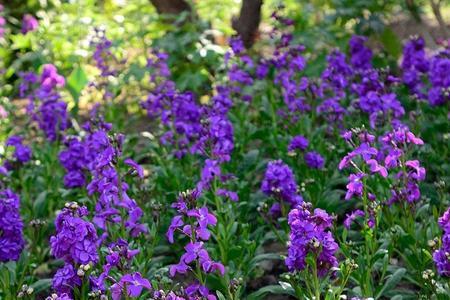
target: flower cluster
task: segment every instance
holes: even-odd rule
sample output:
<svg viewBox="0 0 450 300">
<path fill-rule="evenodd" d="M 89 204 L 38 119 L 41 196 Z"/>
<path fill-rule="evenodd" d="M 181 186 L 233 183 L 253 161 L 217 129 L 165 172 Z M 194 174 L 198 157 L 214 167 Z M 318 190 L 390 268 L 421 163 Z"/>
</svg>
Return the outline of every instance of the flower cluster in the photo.
<svg viewBox="0 0 450 300">
<path fill-rule="evenodd" d="M 123 220 L 120 214 L 120 208 L 126 209 L 128 218 L 123 221 L 131 236 L 135 237 L 142 233 L 148 232 L 146 226 L 138 223 L 143 213 L 141 208 L 137 204 L 135 200 L 129 197 L 127 193 L 128 186 L 121 178 L 116 166 L 121 156 L 121 151 L 124 135 L 109 136 L 108 131 L 111 125 L 105 124 L 96 130 L 91 124 L 86 124 L 84 128 L 89 133 L 85 140 L 86 151 L 92 154 L 93 159 L 89 161 L 88 166 L 92 178 L 87 187 L 89 195 L 96 193 L 98 194 L 98 200 L 95 207 L 96 212 L 93 221 L 101 230 L 107 230 L 106 222 L 119 223 Z"/>
<path fill-rule="evenodd" d="M 201 274 L 196 273 L 197 268 L 205 273 L 219 272 L 223 276 L 225 272 L 225 268 L 220 262 L 216 262 L 211 259 L 204 243 L 209 240 L 211 235 L 209 230 L 209 226 L 215 226 L 217 222 L 216 217 L 208 211 L 207 207 L 196 208 L 198 198 L 200 194 L 197 190 L 181 193 L 177 202 L 172 206 L 177 209 L 178 213 L 172 220 L 166 235 L 169 242 L 174 244 L 174 233 L 177 232 L 184 236 L 188 237 L 189 241 L 185 248 L 185 252 L 181 257 L 179 263 L 170 267 L 170 275 L 174 277 L 176 273 L 185 274 L 189 271 L 192 271 L 198 281 L 187 287 L 186 292 L 190 299 L 196 299 L 196 294 L 199 297 L 203 296 L 209 299 L 215 299 L 215 296 L 209 295 L 209 291 L 204 285 L 204 280 Z"/>
<path fill-rule="evenodd" d="M 19 211 L 20 201 L 19 196 L 9 189 L 0 190 L 0 262 L 5 262 L 11 260 L 18 260 L 21 254 L 25 244 L 23 236 L 23 223 Z"/>
<path fill-rule="evenodd" d="M 412 204 L 420 200 L 421 195 L 418 183 L 425 179 L 426 172 L 425 168 L 421 166 L 419 160 L 407 160 L 407 151 L 411 149 L 411 145 L 419 146 L 425 144 L 422 140 L 416 136 L 406 128 L 402 127 L 395 130 L 383 136 L 381 140 L 383 144 L 384 155 L 379 158 L 384 159 L 384 162 L 387 169 L 402 168 L 395 176 L 396 181 L 394 182 L 392 190 L 392 196 L 388 202 L 391 203 L 402 201 Z"/>
<path fill-rule="evenodd" d="M 429 78 L 432 86 L 429 91 L 428 96 L 429 101 L 431 105 L 442 105 L 450 101 L 450 75 L 448 71 L 450 68 L 450 47 L 440 52 L 433 57 L 432 57 L 430 61 Z"/>
<path fill-rule="evenodd" d="M 86 171 L 90 156 L 90 153 L 86 151 L 85 144 L 76 137 L 67 137 L 65 140 L 66 149 L 61 151 L 59 155 L 59 160 L 61 164 L 67 172 L 64 177 L 64 185 L 68 188 L 72 188 L 81 187 L 85 185 L 86 181 L 85 171 Z"/>
<path fill-rule="evenodd" d="M 280 202 L 274 204 L 271 209 L 272 212 L 278 212 L 282 203 L 286 203 L 293 207 L 303 202 L 303 198 L 298 192 L 298 186 L 296 182 L 295 177 L 291 169 L 282 160 L 269 161 L 261 187 L 262 192 L 269 196 L 272 196 Z"/>
<path fill-rule="evenodd" d="M 96 263 L 99 259 L 96 246 L 98 238 L 94 225 L 82 218 L 88 215 L 87 208 L 83 206 L 81 207 L 75 202 L 67 203 L 65 207 L 58 215 L 55 221 L 56 234 L 50 238 L 51 250 L 52 254 L 57 258 L 63 259 L 67 263 L 87 264 L 92 263 Z"/>
<path fill-rule="evenodd" d="M 169 144 L 173 146 L 175 156 L 179 158 L 185 155 L 188 151 L 192 143 L 198 139 L 198 134 L 201 130 L 201 125 L 200 120 L 202 116 L 202 110 L 195 100 L 194 94 L 190 92 L 180 92 L 176 90 L 175 83 L 170 78 L 170 72 L 167 63 L 168 56 L 163 53 L 155 52 L 153 58 L 148 59 L 148 66 L 152 71 L 150 77 L 150 81 L 153 87 L 146 100 L 142 103 L 142 107 L 146 110 L 149 117 L 153 119 L 159 118 L 161 122 L 167 130 L 161 138 L 163 144 Z"/>
<path fill-rule="evenodd" d="M 326 119 L 331 124 L 336 124 L 341 127 L 344 116 L 348 113 L 342 102 L 345 100 L 346 94 L 346 90 L 350 84 L 350 79 L 354 72 L 350 65 L 346 61 L 346 55 L 338 50 L 335 50 L 327 56 L 327 65 L 321 76 L 321 80 L 319 85 L 314 87 L 314 91 L 317 96 L 323 100 L 317 107 L 316 112 Z"/>
<path fill-rule="evenodd" d="M 367 43 L 367 38 L 362 36 L 352 36 L 349 42 L 350 52 L 350 60 L 351 64 L 355 69 L 360 70 L 370 69 L 372 66 L 371 60 L 373 55 L 371 50 L 365 46 L 366 41 Z"/>
<path fill-rule="evenodd" d="M 37 19 L 33 16 L 29 14 L 25 14 L 23 17 L 22 21 L 22 25 L 21 32 L 23 34 L 34 31 L 38 28 L 39 24 Z"/>
<path fill-rule="evenodd" d="M 292 138 L 288 147 L 288 149 L 289 153 L 293 153 L 298 150 L 299 151 L 305 151 L 307 148 L 309 144 L 309 143 L 308 139 L 303 136 L 299 135 Z"/>
<path fill-rule="evenodd" d="M 321 76 L 321 80 L 319 86 L 313 86 L 314 94 L 323 101 L 317 106 L 317 112 L 327 120 L 342 127 L 343 117 L 349 113 L 349 107 L 345 107 L 344 100 L 349 96 L 357 99 L 351 103 L 356 108 L 368 114 L 371 127 L 374 128 L 379 121 L 397 120 L 404 115 L 405 111 L 392 88 L 400 80 L 389 74 L 388 70 L 379 70 L 372 67 L 372 59 L 373 55 L 371 50 L 365 46 L 367 38 L 359 36 L 354 36 L 349 40 L 350 52 L 350 63 L 347 63 L 345 55 L 337 50 L 333 51 L 327 58 L 327 66 Z"/>
<path fill-rule="evenodd" d="M 286 33 L 279 29 L 275 29 L 271 34 L 273 36 L 280 35 L 271 61 L 271 63 L 276 71 L 274 83 L 281 86 L 283 99 L 288 109 L 288 113 L 292 115 L 293 120 L 296 121 L 299 117 L 294 113 L 310 111 L 311 107 L 306 101 L 306 92 L 310 84 L 308 79 L 302 72 L 306 66 L 306 60 L 302 54 L 305 49 L 303 45 L 292 44 L 293 36 L 291 33 Z M 272 17 L 284 27 L 290 26 L 292 24 L 287 19 L 275 13 Z"/>
<path fill-rule="evenodd" d="M 424 87 L 424 84 L 421 77 L 425 76 L 429 69 L 429 63 L 426 57 L 425 48 L 425 42 L 423 38 L 419 37 L 412 37 L 405 45 L 403 49 L 403 59 L 401 65 L 403 72 L 402 80 L 405 84 L 411 91 L 411 93 L 416 95 L 420 98 L 425 98 L 426 96 L 423 91 Z"/>
<path fill-rule="evenodd" d="M 28 97 L 30 101 L 27 110 L 32 116 L 33 120 L 37 122 L 39 127 L 45 134 L 48 140 L 54 141 L 61 137 L 61 131 L 65 130 L 71 125 L 67 113 L 67 105 L 62 99 L 57 89 L 65 85 L 65 78 L 58 73 L 56 67 L 51 64 L 47 64 L 42 67 L 42 72 L 40 76 L 29 72 L 21 74 L 23 81 L 20 87 L 20 95 Z M 37 108 L 35 104 L 39 104 Z M 37 87 L 33 87 L 37 84 Z"/>
<path fill-rule="evenodd" d="M 333 267 L 338 267 L 338 261 L 336 257 L 336 252 L 339 248 L 332 235 L 328 229 L 332 227 L 333 218 L 328 215 L 324 210 L 316 209 L 312 212 L 310 203 L 303 202 L 290 211 L 288 218 L 288 222 L 290 227 L 290 237 L 288 247 L 288 256 L 285 261 L 286 265 L 291 272 L 307 270 L 309 272 L 314 271 L 312 266 L 307 264 L 307 257 L 311 254 L 315 262 L 315 266 L 318 276 L 323 277 L 327 275 Z"/>
<path fill-rule="evenodd" d="M 393 180 L 391 186 L 391 197 L 385 204 L 390 205 L 396 202 L 413 204 L 420 199 L 420 192 L 418 183 L 424 180 L 425 176 L 425 168 L 421 167 L 419 160 L 408 160 L 407 156 L 410 151 L 410 145 L 422 145 L 423 141 L 417 137 L 405 127 L 400 127 L 380 137 L 377 145 L 375 136 L 370 134 L 366 131 L 357 129 L 345 132 L 343 136 L 346 140 L 354 149 L 345 156 L 339 164 L 339 169 L 352 168 L 357 172 L 350 174 L 345 199 L 348 200 L 354 197 L 362 198 L 365 197 L 370 202 L 366 204 L 374 203 L 376 198 L 374 194 L 370 193 L 367 186 L 363 182 L 369 180 L 370 174 L 378 174 L 383 178 L 387 178 L 390 172 L 393 176 Z M 369 215 L 368 226 L 373 227 L 375 223 L 375 212 L 370 204 L 368 208 Z M 356 217 L 361 215 L 361 212 L 357 211 L 349 215 L 346 222 L 349 228 L 351 223 Z"/>
<path fill-rule="evenodd" d="M 420 99 L 427 99 L 431 105 L 442 105 L 449 101 L 450 97 L 450 76 L 448 70 L 450 67 L 450 50 L 448 47 L 439 51 L 430 57 L 427 57 L 425 50 L 425 42 L 423 38 L 419 37 L 412 37 L 405 45 L 403 51 L 403 60 L 401 65 L 403 73 L 403 81 L 413 95 Z"/>
<path fill-rule="evenodd" d="M 118 76 L 126 61 L 127 60 L 120 60 L 113 52 L 112 47 L 112 43 L 106 36 L 106 32 L 104 28 L 99 28 L 95 27 L 89 39 L 91 47 L 95 49 L 92 56 L 95 65 L 100 72 L 98 78 L 94 81 L 90 83 L 90 86 L 95 88 L 100 91 L 105 101 L 111 101 L 115 95 L 115 90 L 113 86 L 113 82 Z"/>
<path fill-rule="evenodd" d="M 23 164 L 31 160 L 32 152 L 30 147 L 23 144 L 23 139 L 22 137 L 17 135 L 13 135 L 8 138 L 5 143 L 6 146 L 9 146 L 14 148 L 13 156 L 16 161 Z M 9 165 L 9 162 L 6 164 Z"/>
<path fill-rule="evenodd" d="M 290 143 L 288 146 L 288 154 L 294 156 L 297 150 L 302 152 L 306 150 L 309 145 L 309 141 L 303 136 L 299 135 L 292 138 Z M 321 169 L 324 167 L 325 161 L 323 157 L 318 153 L 314 151 L 311 151 L 304 154 L 304 160 L 306 164 L 310 168 L 317 169 Z"/>
<path fill-rule="evenodd" d="M 231 94 L 240 98 L 246 102 L 250 102 L 253 97 L 248 89 L 254 84 L 254 72 L 257 73 L 256 77 L 264 77 L 264 73 L 267 73 L 267 65 L 260 64 L 258 68 L 255 71 L 255 65 L 251 57 L 246 52 L 242 40 L 238 37 L 234 37 L 230 39 L 229 43 L 231 50 L 225 54 L 225 62 L 227 65 L 227 75 L 228 81 L 226 85 L 217 86 L 216 90 L 221 94 L 221 90 L 226 89 Z"/>
<path fill-rule="evenodd" d="M 95 49 L 92 57 L 95 62 L 96 67 L 100 70 L 100 77 L 117 76 L 117 70 L 113 69 L 113 63 L 117 63 L 117 59 L 111 51 L 112 43 L 109 39 L 107 39 L 105 30 L 98 28 L 94 28 L 94 35 L 91 39 L 91 44 Z"/>
<path fill-rule="evenodd" d="M 305 162 L 308 167 L 314 169 L 323 169 L 324 165 L 325 165 L 325 161 L 324 158 L 318 153 L 313 151 L 305 154 L 304 157 Z"/>
<path fill-rule="evenodd" d="M 106 289 L 106 279 L 113 279 L 110 275 L 111 271 L 115 268 L 119 270 L 123 270 L 128 269 L 134 257 L 140 253 L 140 249 L 130 249 L 129 243 L 120 238 L 116 242 L 112 243 L 108 246 L 108 253 L 105 258 L 105 263 L 102 268 L 102 273 L 98 276 L 91 276 L 91 281 L 94 291 L 99 291 L 104 292 Z M 114 283 L 115 291 L 113 294 L 121 294 L 123 286 L 123 280 L 121 285 L 119 281 Z"/>
<path fill-rule="evenodd" d="M 81 280 L 76 268 L 77 264 L 81 266 L 95 264 L 99 261 L 99 256 L 97 250 L 97 245 L 98 239 L 96 230 L 93 224 L 83 218 L 88 215 L 87 207 L 79 206 L 76 202 L 66 203 L 66 204 L 55 220 L 56 234 L 50 238 L 51 252 L 55 257 L 63 260 L 65 264 L 62 268 L 57 271 L 53 278 L 53 287 L 56 292 L 61 293 L 71 293 L 74 287 L 81 285 Z"/>
<path fill-rule="evenodd" d="M 444 232 L 442 239 L 442 245 L 440 249 L 436 250 L 433 254 L 433 259 L 435 264 L 438 271 L 441 276 L 450 277 L 450 209 L 448 209 L 439 219 L 438 223 L 441 228 Z"/>
</svg>

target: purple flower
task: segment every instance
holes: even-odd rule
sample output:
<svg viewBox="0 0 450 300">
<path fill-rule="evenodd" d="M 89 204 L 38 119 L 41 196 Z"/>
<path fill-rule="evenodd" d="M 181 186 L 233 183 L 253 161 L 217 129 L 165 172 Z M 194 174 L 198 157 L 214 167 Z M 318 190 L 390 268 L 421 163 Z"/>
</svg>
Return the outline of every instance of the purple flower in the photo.
<svg viewBox="0 0 450 300">
<path fill-rule="evenodd" d="M 280 160 L 269 162 L 261 188 L 262 192 L 269 196 L 273 196 L 279 199 L 287 202 L 293 206 L 298 204 L 303 201 L 302 197 L 297 193 L 298 187 L 293 173 L 291 169 L 285 164 Z"/>
<path fill-rule="evenodd" d="M 190 264 L 194 263 L 198 265 L 204 273 L 209 273 L 217 271 L 223 275 L 225 271 L 224 266 L 220 263 L 211 260 L 207 251 L 204 247 L 204 242 L 210 238 L 210 233 L 207 226 L 215 226 L 217 222 L 216 217 L 208 211 L 207 207 L 195 208 L 188 208 L 194 204 L 198 195 L 198 191 L 182 193 L 176 204 L 174 205 L 182 215 L 178 215 L 173 218 L 166 235 L 171 244 L 174 240 L 174 233 L 177 231 L 186 236 L 191 240 L 185 247 L 185 252 L 181 257 L 179 263 L 170 267 L 169 272 L 172 277 L 177 273 L 184 274 L 191 270 Z M 184 217 L 189 218 L 189 220 L 183 221 Z"/>
<path fill-rule="evenodd" d="M 445 277 L 450 277 L 450 260 L 448 254 L 450 251 L 450 208 L 442 215 L 444 216 L 440 217 L 438 222 L 444 233 L 442 237 L 442 244 L 440 249 L 436 250 L 433 254 L 433 259 L 439 274 Z"/>
<path fill-rule="evenodd" d="M 144 171 L 142 167 L 140 165 L 130 158 L 128 158 L 124 160 L 124 163 L 130 166 L 135 170 L 138 175 L 138 177 L 142 179 L 144 176 Z"/>
<path fill-rule="evenodd" d="M 360 217 L 364 217 L 365 214 L 364 211 L 358 209 L 352 212 L 350 213 L 352 214 L 346 214 L 346 217 L 344 221 L 344 225 L 346 229 L 350 229 L 351 225 L 354 221 L 356 218 Z"/>
<path fill-rule="evenodd" d="M 174 243 L 174 233 L 176 229 L 178 229 L 184 225 L 183 218 L 181 215 L 176 215 L 178 216 L 173 217 L 171 223 L 167 232 L 166 235 L 167 238 L 170 243 Z"/>
<path fill-rule="evenodd" d="M 311 209 L 310 203 L 302 203 L 295 208 L 289 213 L 288 220 L 291 231 L 290 236 L 288 250 L 288 256 L 285 261 L 286 265 L 291 272 L 304 270 L 307 266 L 306 258 L 308 254 L 313 253 L 316 260 L 317 271 L 319 276 L 323 277 L 327 275 L 333 267 L 337 267 L 338 262 L 335 256 L 338 246 L 332 235 L 327 229 L 331 227 L 332 219 L 325 211 L 316 209 L 312 214 Z M 308 266 L 310 269 L 312 266 Z"/>
<path fill-rule="evenodd" d="M 351 174 L 349 177 L 349 182 L 346 187 L 347 187 L 347 192 L 345 196 L 345 200 L 349 200 L 353 197 L 355 196 L 360 197 L 362 196 L 364 187 L 362 182 L 361 179 L 366 175 L 362 173 L 358 173 L 356 174 Z"/>
<path fill-rule="evenodd" d="M 21 34 L 26 34 L 27 32 L 31 32 L 36 30 L 38 28 L 39 24 L 37 19 L 33 16 L 29 14 L 25 14 L 23 17 L 22 22 Z"/>
<path fill-rule="evenodd" d="M 203 207 L 199 209 L 190 210 L 187 212 L 187 216 L 196 218 L 198 223 L 198 226 L 196 230 L 196 233 L 199 238 L 203 240 L 208 240 L 210 237 L 210 233 L 208 229 L 208 225 L 216 226 L 217 221 L 216 217 L 213 214 L 209 213 L 207 207 Z"/>
<path fill-rule="evenodd" d="M 170 78 L 170 71 L 167 64 L 167 54 L 155 52 L 153 58 L 148 59 L 148 67 L 151 68 L 150 81 L 155 87 L 150 93 L 145 101 L 141 103 L 142 107 L 146 110 L 149 117 L 153 119 L 159 119 L 166 131 L 160 138 L 161 142 L 166 145 L 170 144 L 174 147 L 173 154 L 179 158 L 184 156 L 193 145 L 199 143 L 199 136 L 204 130 L 201 120 L 205 111 L 199 106 L 195 100 L 194 94 L 190 92 L 180 92 L 176 90 L 175 84 Z"/>
<path fill-rule="evenodd" d="M 344 157 L 339 164 L 338 167 L 341 170 L 349 166 L 350 163 L 355 157 L 360 156 L 362 157 L 364 161 L 367 161 L 378 154 L 378 150 L 376 148 L 372 147 L 367 143 L 362 143 L 362 144 L 352 151 L 345 156 Z"/>
<path fill-rule="evenodd" d="M 30 147 L 23 145 L 22 141 L 23 141 L 22 137 L 14 135 L 15 136 L 11 136 L 6 140 L 5 145 L 7 146 L 11 146 L 15 148 L 14 152 L 14 156 L 17 161 L 21 163 L 25 163 L 31 160 L 32 152 Z"/>
<path fill-rule="evenodd" d="M 450 75 L 448 71 L 450 68 L 450 50 L 446 49 L 432 57 L 430 63 L 430 68 L 428 74 L 432 87 L 429 89 L 428 96 L 429 103 L 434 106 L 438 105 L 442 105 L 450 101 L 450 94 L 448 91 L 450 87 Z"/>
<path fill-rule="evenodd" d="M 85 185 L 86 181 L 84 174 L 82 171 L 69 171 L 64 177 L 64 186 L 68 188 L 72 188 L 81 187 Z"/>
<path fill-rule="evenodd" d="M 40 79 L 41 84 L 43 89 L 48 92 L 53 89 L 57 87 L 62 87 L 65 85 L 65 81 L 64 77 L 59 74 L 58 75 L 57 69 L 54 65 L 50 64 L 44 64 Z"/>
<path fill-rule="evenodd" d="M 59 294 L 53 294 L 50 296 L 44 299 L 47 300 L 72 300 L 72 298 L 69 294 L 65 293 L 60 293 L 62 294 L 57 295 Z"/>
<path fill-rule="evenodd" d="M 419 37 L 414 37 L 405 44 L 403 51 L 403 58 L 401 66 L 403 73 L 403 81 L 410 89 L 412 93 L 422 98 L 425 98 L 424 91 L 425 86 L 421 78 L 426 76 L 429 69 L 429 61 L 426 56 L 425 49 L 425 42 L 423 38 Z"/>
<path fill-rule="evenodd" d="M 207 159 L 203 168 L 201 174 L 201 181 L 199 182 L 197 187 L 199 191 L 202 191 L 210 186 L 210 184 L 213 180 L 221 175 L 221 170 L 219 161 L 215 160 Z"/>
<path fill-rule="evenodd" d="M 309 152 L 304 155 L 304 159 L 307 166 L 311 168 L 318 169 L 322 169 L 324 166 L 325 161 L 324 159 L 319 153 L 315 152 Z"/>
<path fill-rule="evenodd" d="M 107 39 L 105 31 L 97 28 L 95 28 L 95 36 L 91 42 L 91 46 L 95 47 L 95 50 L 92 56 L 95 62 L 96 67 L 101 71 L 100 76 L 106 78 L 109 76 L 116 76 L 119 71 L 115 69 L 114 65 L 118 63 L 119 61 L 117 57 L 111 52 L 112 42 Z M 106 92 L 105 98 L 109 98 L 108 91 Z"/>
<path fill-rule="evenodd" d="M 344 88 L 348 86 L 349 77 L 351 76 L 353 72 L 351 67 L 347 64 L 345 54 L 335 49 L 331 54 L 327 56 L 327 67 L 322 73 L 321 77 L 326 83 L 326 88 L 328 85 L 336 91 L 342 90 Z"/>
<path fill-rule="evenodd" d="M 66 263 L 62 268 L 58 269 L 53 278 L 52 282 L 52 286 L 55 291 L 59 294 L 67 293 L 67 294 L 71 295 L 73 290 L 76 286 L 81 286 L 82 281 L 79 276 L 77 276 L 76 272 L 72 264 Z"/>
<path fill-rule="evenodd" d="M 426 173 L 425 168 L 420 166 L 420 162 L 417 160 L 409 160 L 411 161 L 406 161 L 405 165 L 412 170 L 409 174 L 410 178 L 419 181 L 423 181 L 425 178 Z"/>
<path fill-rule="evenodd" d="M 438 223 L 440 227 L 441 227 L 444 232 L 449 233 L 450 233 L 450 209 L 447 209 L 447 211 L 445 211 L 443 215 L 439 218 Z"/>
<path fill-rule="evenodd" d="M 127 274 L 122 276 L 120 281 L 111 286 L 111 292 L 113 300 L 121 300 L 122 292 L 125 288 L 129 297 L 136 298 L 140 296 L 144 288 L 149 290 L 153 290 L 152 289 L 150 282 L 146 279 L 142 277 L 140 273 L 136 272 L 137 273 Z"/>
<path fill-rule="evenodd" d="M 388 175 L 386 168 L 378 163 L 375 159 L 370 159 L 366 161 L 366 163 L 369 167 L 371 172 L 374 173 L 379 173 L 382 177 L 386 178 Z"/>
<path fill-rule="evenodd" d="M 350 60 L 353 67 L 357 69 L 368 69 L 372 66 L 371 62 L 372 58 L 372 51 L 364 45 L 366 44 L 367 38 L 360 36 L 355 35 L 351 38 L 349 42 L 350 50 L 350 56 L 351 56 Z"/>
<path fill-rule="evenodd" d="M 190 285 L 186 288 L 186 293 L 190 300 L 191 299 L 199 299 L 214 300 L 218 299 L 212 294 L 211 294 L 206 286 L 200 284 L 200 283 L 197 282 Z"/>
<path fill-rule="evenodd" d="M 25 243 L 23 236 L 23 223 L 19 211 L 20 201 L 19 196 L 9 189 L 0 190 L 0 262 L 6 262 L 10 260 L 18 260 L 24 247 Z"/>
<path fill-rule="evenodd" d="M 26 111 L 31 114 L 33 121 L 37 122 L 40 129 L 43 130 L 48 140 L 53 141 L 60 137 L 60 132 L 66 130 L 70 125 L 70 121 L 67 112 L 67 104 L 63 101 L 61 99 L 58 89 L 65 85 L 65 81 L 64 77 L 57 73 L 57 70 L 55 66 L 50 64 L 43 65 L 42 74 L 38 78 L 36 74 L 28 73 L 22 74 L 24 82 L 20 87 L 20 92 L 21 96 L 27 96 L 30 101 Z M 35 87 L 29 91 L 31 86 Z M 36 87 L 37 83 L 40 85 Z"/>
<path fill-rule="evenodd" d="M 81 218 L 86 215 L 87 211 L 86 207 L 80 207 L 75 203 L 68 203 L 67 207 L 62 210 L 55 220 L 56 234 L 50 238 L 51 252 L 55 257 L 60 258 L 69 263 L 77 263 L 81 264 L 96 263 L 99 259 L 96 243 L 98 239 L 96 231 L 93 224 Z"/>
<path fill-rule="evenodd" d="M 231 201 L 236 202 L 239 200 L 238 194 L 235 192 L 224 189 L 217 189 L 216 194 L 216 195 L 221 197 L 230 199 Z"/>
<path fill-rule="evenodd" d="M 243 42 L 240 38 L 241 37 L 236 36 L 229 39 L 229 44 L 234 54 L 237 55 L 245 51 L 245 48 Z"/>
<path fill-rule="evenodd" d="M 296 150 L 304 151 L 308 147 L 309 143 L 307 139 L 303 136 L 300 135 L 293 137 L 288 147 L 288 151 L 290 152 L 294 152 Z"/>
</svg>

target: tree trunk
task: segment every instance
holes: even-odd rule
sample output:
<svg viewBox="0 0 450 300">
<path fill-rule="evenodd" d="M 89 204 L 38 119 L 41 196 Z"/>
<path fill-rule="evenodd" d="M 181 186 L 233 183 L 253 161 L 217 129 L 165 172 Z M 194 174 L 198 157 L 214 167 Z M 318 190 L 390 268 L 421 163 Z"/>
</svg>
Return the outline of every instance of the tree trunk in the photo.
<svg viewBox="0 0 450 300">
<path fill-rule="evenodd" d="M 250 48 L 253 44 L 257 35 L 259 25 L 261 18 L 261 9 L 263 0 L 243 0 L 243 1 L 239 17 L 238 18 L 234 17 L 232 21 L 232 26 L 234 30 L 238 33 L 242 40 L 246 48 Z"/>
<path fill-rule="evenodd" d="M 163 14 L 178 15 L 183 12 L 192 12 L 192 9 L 190 5 L 184 0 L 150 0 L 153 5 L 154 5 L 156 9 L 159 14 Z"/>
<path fill-rule="evenodd" d="M 445 36 L 445 38 L 448 38 L 450 34 L 446 24 L 442 16 L 441 11 L 441 0 L 430 0 L 430 4 L 434 15 L 439 25 Z"/>
<path fill-rule="evenodd" d="M 422 19 L 419 11 L 419 7 L 415 1 L 413 0 L 406 0 L 405 2 L 408 10 L 411 14 L 415 21 L 419 23 L 422 23 Z"/>
</svg>

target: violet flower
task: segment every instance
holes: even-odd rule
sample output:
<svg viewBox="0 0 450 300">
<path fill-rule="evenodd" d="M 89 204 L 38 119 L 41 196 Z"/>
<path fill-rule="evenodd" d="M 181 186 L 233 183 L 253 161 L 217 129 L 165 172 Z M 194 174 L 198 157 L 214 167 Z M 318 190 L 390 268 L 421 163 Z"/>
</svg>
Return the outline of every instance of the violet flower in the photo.
<svg viewBox="0 0 450 300">
<path fill-rule="evenodd" d="M 318 153 L 316 152 L 307 152 L 306 154 L 305 152 L 304 159 L 306 164 L 309 168 L 316 169 L 323 169 L 325 162 L 324 158 Z"/>
<path fill-rule="evenodd" d="M 0 190 L 0 233 L 0 262 L 6 262 L 12 260 L 18 260 L 24 248 L 25 244 L 23 236 L 23 223 L 19 213 L 20 201 L 19 196 L 9 189 Z"/>
<path fill-rule="evenodd" d="M 51 250 L 52 255 L 63 260 L 68 263 L 86 264 L 98 262 L 99 258 L 96 243 L 98 238 L 97 233 L 93 224 L 82 218 L 88 214 L 86 206 L 80 207 L 75 203 L 67 203 L 65 208 L 59 213 L 55 221 L 56 234 L 50 238 Z"/>
<path fill-rule="evenodd" d="M 439 219 L 438 223 L 441 228 L 444 232 L 442 238 L 442 244 L 440 248 L 433 253 L 433 259 L 439 274 L 444 277 L 450 277 L 450 260 L 448 254 L 450 251 L 450 209 L 448 209 Z"/>
<path fill-rule="evenodd" d="M 122 295 L 123 290 L 125 290 L 128 296 L 133 298 L 137 298 L 141 295 L 143 288 L 150 290 L 152 289 L 150 282 L 146 279 L 142 277 L 140 273 L 136 272 L 135 273 L 123 275 L 120 280 L 120 281 L 111 286 L 111 294 L 113 300 L 120 300 Z"/>
<path fill-rule="evenodd" d="M 29 14 L 25 14 L 23 17 L 22 21 L 22 25 L 21 32 L 23 34 L 34 31 L 38 28 L 39 24 L 37 19 L 33 16 Z"/>
<path fill-rule="evenodd" d="M 261 187 L 262 192 L 269 196 L 273 196 L 278 199 L 288 203 L 293 207 L 294 206 L 301 203 L 303 199 L 298 193 L 298 187 L 293 173 L 291 169 L 285 164 L 280 160 L 269 162 Z"/>
<path fill-rule="evenodd" d="M 301 271 L 307 269 L 309 273 L 312 266 L 307 266 L 306 258 L 309 254 L 313 254 L 316 261 L 318 276 L 323 277 L 330 273 L 331 269 L 338 266 L 338 261 L 336 257 L 336 253 L 339 247 L 328 229 L 332 226 L 332 218 L 324 211 L 320 209 L 316 209 L 312 213 L 310 204 L 304 202 L 290 211 L 288 218 L 289 225 L 291 229 L 288 250 L 288 256 L 285 262 L 290 272 Z"/>
<path fill-rule="evenodd" d="M 31 160 L 32 152 L 30 147 L 23 144 L 23 138 L 19 136 L 15 135 L 12 136 L 10 136 L 6 141 L 4 145 L 14 147 L 14 158 L 20 163 L 25 163 Z"/>
</svg>

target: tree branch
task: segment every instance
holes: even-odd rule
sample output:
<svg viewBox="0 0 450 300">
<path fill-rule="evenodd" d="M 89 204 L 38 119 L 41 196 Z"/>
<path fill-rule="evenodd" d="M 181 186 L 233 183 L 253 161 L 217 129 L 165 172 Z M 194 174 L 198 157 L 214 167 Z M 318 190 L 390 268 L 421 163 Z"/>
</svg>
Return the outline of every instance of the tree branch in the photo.
<svg viewBox="0 0 450 300">
<path fill-rule="evenodd" d="M 261 9 L 263 1 L 261 0 L 243 0 L 242 6 L 240 12 L 239 18 L 233 17 L 232 22 L 232 26 L 234 30 L 238 33 L 242 40 L 246 48 L 250 48 L 253 44 L 257 35 L 259 25 L 261 18 Z"/>
</svg>

